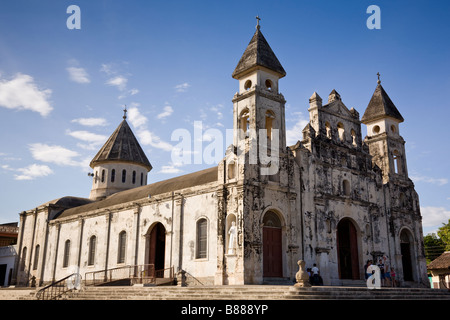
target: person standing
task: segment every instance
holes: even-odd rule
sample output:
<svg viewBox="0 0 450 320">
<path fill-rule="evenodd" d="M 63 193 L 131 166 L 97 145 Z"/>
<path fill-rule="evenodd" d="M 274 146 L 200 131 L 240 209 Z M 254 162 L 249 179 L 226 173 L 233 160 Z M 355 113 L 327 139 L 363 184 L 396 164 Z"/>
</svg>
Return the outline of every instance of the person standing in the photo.
<svg viewBox="0 0 450 320">
<path fill-rule="evenodd" d="M 312 279 L 313 285 L 320 285 L 320 280 L 319 269 L 315 263 L 314 262 L 313 267 L 311 270 L 312 274 Z"/>
<path fill-rule="evenodd" d="M 381 284 L 383 286 L 385 286 L 385 266 L 383 262 L 382 258 L 380 258 L 377 266 L 378 266 L 380 270 L 380 274 Z"/>
</svg>

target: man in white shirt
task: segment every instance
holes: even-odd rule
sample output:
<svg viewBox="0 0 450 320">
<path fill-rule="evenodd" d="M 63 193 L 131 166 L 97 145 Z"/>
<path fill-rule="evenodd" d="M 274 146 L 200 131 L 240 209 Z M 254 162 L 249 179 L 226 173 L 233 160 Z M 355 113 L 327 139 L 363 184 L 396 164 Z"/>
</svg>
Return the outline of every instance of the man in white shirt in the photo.
<svg viewBox="0 0 450 320">
<path fill-rule="evenodd" d="M 315 263 L 314 262 L 313 267 L 311 270 L 312 274 L 312 285 L 320 285 L 319 270 L 319 269 Z"/>
</svg>

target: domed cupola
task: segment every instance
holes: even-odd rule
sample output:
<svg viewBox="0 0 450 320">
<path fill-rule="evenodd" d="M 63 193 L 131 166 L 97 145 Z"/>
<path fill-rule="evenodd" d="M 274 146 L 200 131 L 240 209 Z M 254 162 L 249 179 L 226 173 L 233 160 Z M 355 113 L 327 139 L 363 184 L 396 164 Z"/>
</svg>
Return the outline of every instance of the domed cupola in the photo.
<svg viewBox="0 0 450 320">
<path fill-rule="evenodd" d="M 90 195 L 90 199 L 95 200 L 99 200 L 117 192 L 141 186 L 147 184 L 147 174 L 152 168 L 150 163 L 136 138 L 126 120 L 126 108 L 124 112 L 123 120 L 89 164 L 93 170 L 94 168 L 92 189 Z"/>
</svg>

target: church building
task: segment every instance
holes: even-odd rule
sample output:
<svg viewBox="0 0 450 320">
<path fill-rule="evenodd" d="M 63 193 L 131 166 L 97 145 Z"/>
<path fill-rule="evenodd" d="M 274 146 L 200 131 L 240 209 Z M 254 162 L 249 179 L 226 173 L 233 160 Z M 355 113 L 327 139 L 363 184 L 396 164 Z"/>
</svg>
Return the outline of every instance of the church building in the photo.
<svg viewBox="0 0 450 320">
<path fill-rule="evenodd" d="M 365 279 L 364 265 L 368 259 L 377 262 L 380 258 L 395 269 L 397 280 L 404 286 L 429 287 L 427 275 L 418 195 L 408 174 L 404 140 L 401 135 L 400 125 L 404 119 L 379 81 L 362 117 L 354 108 L 348 109 L 337 91 L 333 90 L 324 101 L 315 91 L 309 100 L 309 122 L 302 132 L 302 140 L 291 146 L 286 145 L 285 97 L 280 93 L 280 80 L 287 74 L 262 33 L 259 24 L 233 73 L 239 91 L 232 97 L 234 139 L 218 166 L 147 185 L 147 178 L 152 166 L 127 122 L 126 116 L 90 163 L 93 181 L 89 198 L 66 196 L 20 213 L 20 229 L 18 237 L 18 257 L 14 275 L 17 285 L 30 285 L 32 277 L 40 286 L 64 278 L 76 269 L 85 280 L 97 272 L 129 266 L 152 266 L 153 270 L 168 270 L 173 267 L 174 272 L 186 272 L 188 285 L 190 281 L 210 285 L 262 284 L 283 281 L 294 283 L 298 260 L 304 260 L 307 267 L 318 266 L 325 285 L 338 285 Z M 367 126 L 367 137 L 362 137 L 362 124 Z"/>
</svg>

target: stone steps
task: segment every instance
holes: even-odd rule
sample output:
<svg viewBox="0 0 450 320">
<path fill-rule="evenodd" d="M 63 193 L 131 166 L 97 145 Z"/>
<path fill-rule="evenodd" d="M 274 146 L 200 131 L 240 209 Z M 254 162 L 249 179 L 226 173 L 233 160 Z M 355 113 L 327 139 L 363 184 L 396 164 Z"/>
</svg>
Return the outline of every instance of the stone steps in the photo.
<svg viewBox="0 0 450 320">
<path fill-rule="evenodd" d="M 393 288 L 371 289 L 359 287 L 326 287 L 296 288 L 292 286 L 280 285 L 264 285 L 258 286 L 250 285 L 248 286 L 212 286 L 190 287 L 116 287 L 113 288 L 101 287 L 86 287 L 81 291 L 68 294 L 66 299 L 73 300 L 319 300 L 349 300 L 360 299 L 365 300 L 369 299 L 410 300 L 450 300 L 450 294 L 449 290 L 431 289 L 405 288 Z"/>
</svg>

